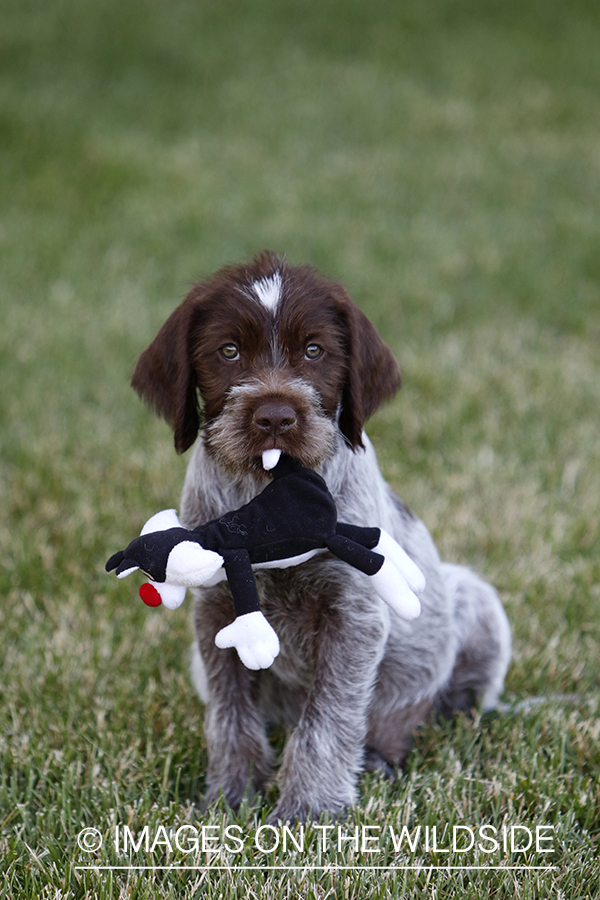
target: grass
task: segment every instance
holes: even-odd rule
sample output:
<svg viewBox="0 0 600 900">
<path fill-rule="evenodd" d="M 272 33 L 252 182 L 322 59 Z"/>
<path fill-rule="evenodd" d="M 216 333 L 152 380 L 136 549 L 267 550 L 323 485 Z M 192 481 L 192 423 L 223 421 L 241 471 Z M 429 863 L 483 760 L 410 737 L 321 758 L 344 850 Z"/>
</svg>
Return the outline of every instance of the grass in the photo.
<svg viewBox="0 0 600 900">
<path fill-rule="evenodd" d="M 84 898 L 217 897 L 597 898 L 600 893 L 598 846 L 600 811 L 599 623 L 600 389 L 600 105 L 598 101 L 600 16 L 593 2 L 434 0 L 299 3 L 288 0 L 172 1 L 59 0 L 56 4 L 4 0 L 0 28 L 0 307 L 0 532 L 3 648 L 0 671 L 0 897 Z M 267 246 L 340 279 L 381 330 L 403 366 L 404 389 L 369 425 L 386 477 L 427 523 L 445 557 L 475 566 L 500 588 L 513 627 L 514 649 L 506 700 L 546 695 L 549 703 L 531 710 L 421 727 L 402 778 L 391 784 L 371 776 L 361 779 L 359 804 L 340 825 L 350 837 L 363 824 L 381 839 L 376 854 L 354 853 L 351 841 L 322 852 L 321 863 L 420 865 L 420 871 L 81 871 L 77 865 L 122 863 L 111 843 L 116 825 L 161 837 L 182 826 L 236 826 L 248 840 L 241 853 L 166 854 L 166 844 L 130 855 L 136 865 L 171 862 L 307 865 L 318 863 L 318 829 L 307 832 L 305 849 L 262 853 L 252 842 L 276 796 L 252 798 L 237 812 L 199 809 L 206 761 L 201 710 L 187 678 L 189 604 L 168 616 L 149 612 L 103 571 L 104 560 L 156 509 L 176 504 L 187 460 L 175 457 L 169 430 L 140 405 L 127 384 L 134 361 L 194 279 Z M 393 851 L 391 829 L 458 826 L 555 826 L 555 854 Z M 96 855 L 80 851 L 76 837 L 85 826 L 100 829 L 105 845 Z M 496 871 L 489 864 L 548 864 L 551 871 Z M 466 863 L 489 866 L 469 871 L 432 871 L 426 866 Z M 571 705 L 551 698 L 576 693 Z"/>
</svg>

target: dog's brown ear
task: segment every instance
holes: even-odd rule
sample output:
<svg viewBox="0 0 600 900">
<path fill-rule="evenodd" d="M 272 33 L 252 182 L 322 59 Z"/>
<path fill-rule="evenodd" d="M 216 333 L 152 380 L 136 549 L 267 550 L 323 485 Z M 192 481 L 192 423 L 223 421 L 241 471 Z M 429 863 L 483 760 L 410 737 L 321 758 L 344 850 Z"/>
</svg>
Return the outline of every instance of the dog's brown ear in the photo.
<svg viewBox="0 0 600 900">
<path fill-rule="evenodd" d="M 363 447 L 362 432 L 365 423 L 376 409 L 385 401 L 391 398 L 401 386 L 400 372 L 392 353 L 382 340 L 371 322 L 353 302 L 343 288 L 336 286 L 334 298 L 338 314 L 341 318 L 347 335 L 347 377 L 342 396 L 342 403 L 339 424 L 341 430 L 353 449 Z"/>
<path fill-rule="evenodd" d="M 132 378 L 132 386 L 149 405 L 173 427 L 175 448 L 181 454 L 190 447 L 196 439 L 201 423 L 201 415 L 192 357 L 195 337 L 200 326 L 201 306 L 199 298 L 192 291 L 167 320 L 152 343 L 140 356 Z"/>
</svg>

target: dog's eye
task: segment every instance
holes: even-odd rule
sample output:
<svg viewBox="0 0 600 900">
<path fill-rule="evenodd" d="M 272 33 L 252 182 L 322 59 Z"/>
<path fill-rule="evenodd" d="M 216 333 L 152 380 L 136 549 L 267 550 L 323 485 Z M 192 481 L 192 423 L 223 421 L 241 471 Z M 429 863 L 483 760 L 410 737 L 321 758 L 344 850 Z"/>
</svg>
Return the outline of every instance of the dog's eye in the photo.
<svg viewBox="0 0 600 900">
<path fill-rule="evenodd" d="M 321 347 L 316 344 L 312 343 L 306 346 L 305 353 L 305 358 L 310 360 L 314 360 L 320 357 L 323 351 Z"/>
<path fill-rule="evenodd" d="M 220 352 L 224 358 L 230 361 L 239 359 L 240 355 L 238 347 L 234 343 L 229 343 L 220 348 Z"/>
</svg>

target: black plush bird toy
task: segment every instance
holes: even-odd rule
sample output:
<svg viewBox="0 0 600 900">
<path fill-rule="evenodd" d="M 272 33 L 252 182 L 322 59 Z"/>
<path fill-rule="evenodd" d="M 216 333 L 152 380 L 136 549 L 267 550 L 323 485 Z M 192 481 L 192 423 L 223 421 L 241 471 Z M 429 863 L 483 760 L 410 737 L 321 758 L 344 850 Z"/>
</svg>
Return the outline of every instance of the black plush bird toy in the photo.
<svg viewBox="0 0 600 900">
<path fill-rule="evenodd" d="M 140 588 L 140 594 L 146 605 L 177 608 L 183 601 L 187 587 L 214 584 L 226 578 L 231 589 L 236 619 L 216 634 L 215 642 L 220 648 L 235 647 L 243 663 L 250 669 L 268 668 L 279 653 L 279 639 L 261 611 L 253 568 L 284 567 L 297 565 L 325 550 L 366 574 L 380 597 L 402 618 L 413 619 L 420 614 L 420 603 L 414 592 L 424 589 L 425 580 L 421 571 L 394 539 L 382 529 L 357 526 L 338 522 L 335 502 L 322 477 L 279 451 L 273 450 L 263 453 L 263 466 L 272 473 L 273 479 L 260 494 L 244 506 L 190 530 L 182 527 L 174 510 L 165 510 L 152 517 L 145 525 L 140 536 L 108 560 L 105 568 L 121 578 L 140 568 L 151 580 Z"/>
</svg>

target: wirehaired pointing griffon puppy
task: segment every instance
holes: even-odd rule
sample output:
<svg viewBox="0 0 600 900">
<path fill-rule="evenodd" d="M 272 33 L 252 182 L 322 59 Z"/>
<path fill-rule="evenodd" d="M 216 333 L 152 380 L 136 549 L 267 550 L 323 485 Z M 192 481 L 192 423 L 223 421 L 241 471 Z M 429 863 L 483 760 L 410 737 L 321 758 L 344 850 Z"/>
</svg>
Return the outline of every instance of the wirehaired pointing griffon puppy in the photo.
<svg viewBox="0 0 600 900">
<path fill-rule="evenodd" d="M 470 709 L 475 702 L 484 710 L 496 705 L 510 658 L 510 627 L 495 590 L 467 568 L 442 562 L 426 528 L 388 488 L 362 426 L 374 411 L 400 388 L 400 374 L 391 352 L 343 288 L 308 268 L 293 266 L 266 251 L 249 264 L 226 267 L 192 289 L 139 359 L 133 378 L 134 389 L 173 427 L 177 452 L 184 452 L 196 441 L 183 488 L 181 517 L 189 529 L 246 503 L 269 483 L 261 462 L 263 451 L 275 448 L 322 474 L 336 501 L 340 521 L 376 525 L 391 533 L 425 574 L 427 585 L 421 596 L 421 617 L 409 622 L 391 613 L 364 575 L 332 557 L 318 556 L 294 568 L 264 570 L 256 574 L 262 610 L 280 638 L 281 651 L 271 668 L 258 671 L 245 669 L 234 650 L 218 650 L 214 636 L 235 618 L 227 584 L 196 589 L 196 640 L 192 668 L 195 686 L 206 707 L 205 731 L 208 748 L 207 797 L 216 800 L 220 791 L 232 806 L 238 805 L 246 789 L 262 789 L 272 776 L 274 761 L 266 730 L 278 722 L 291 728 L 278 776 L 279 798 L 270 821 L 299 819 L 339 810 L 355 801 L 358 773 L 401 762 L 410 747 L 412 730 L 433 710 Z"/>
</svg>

